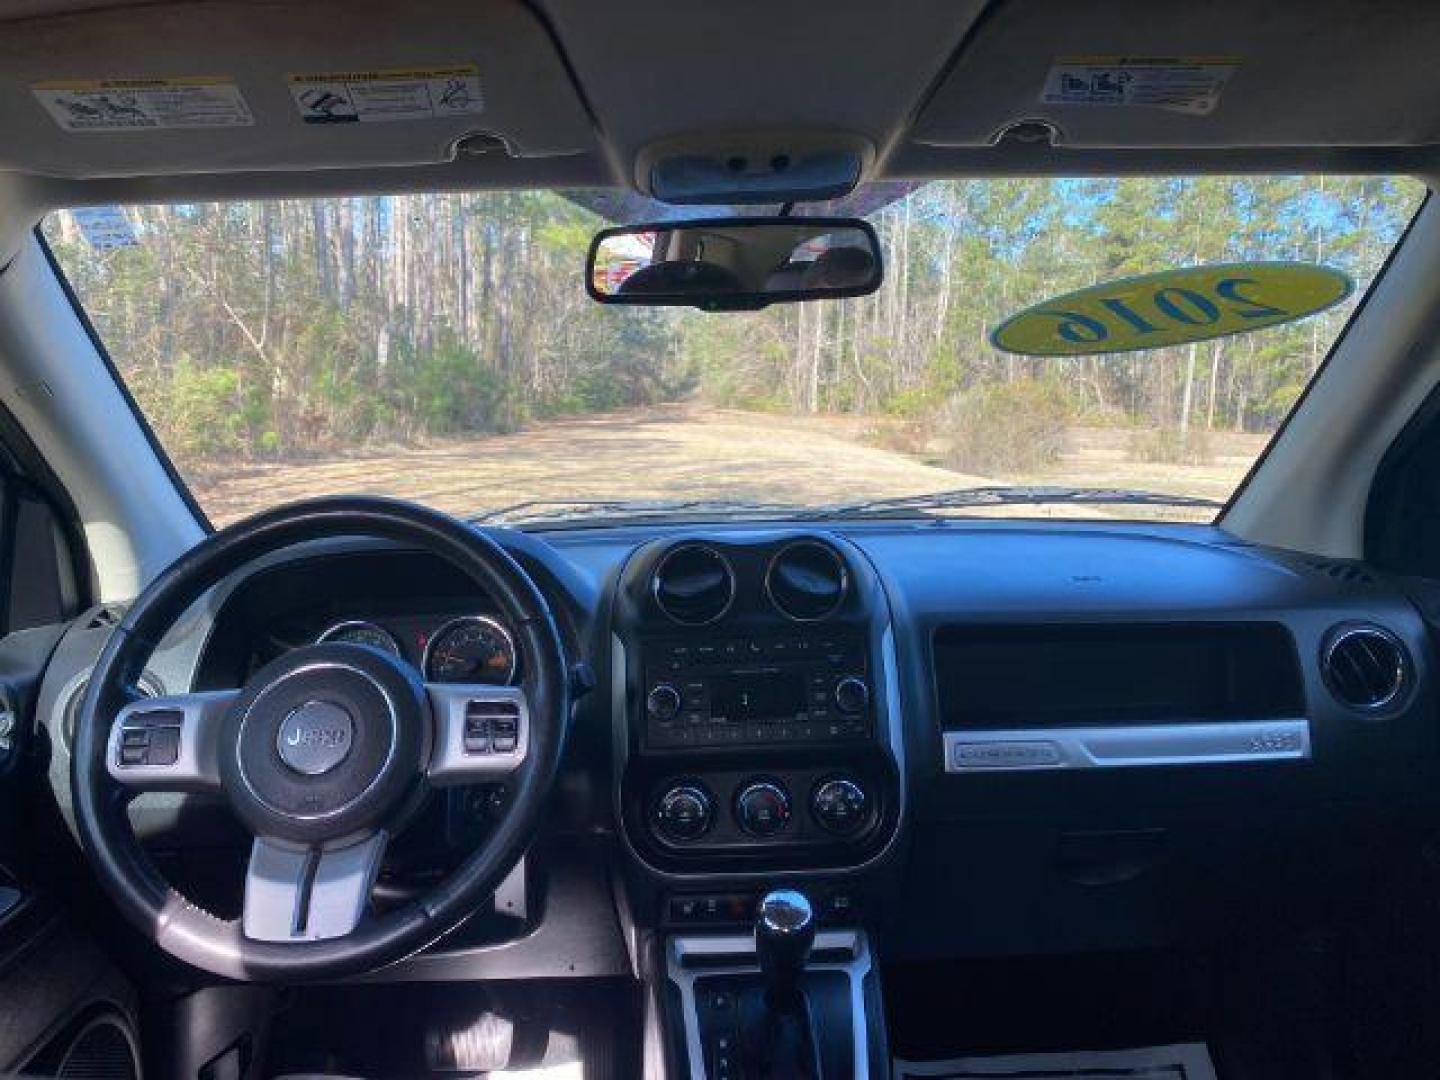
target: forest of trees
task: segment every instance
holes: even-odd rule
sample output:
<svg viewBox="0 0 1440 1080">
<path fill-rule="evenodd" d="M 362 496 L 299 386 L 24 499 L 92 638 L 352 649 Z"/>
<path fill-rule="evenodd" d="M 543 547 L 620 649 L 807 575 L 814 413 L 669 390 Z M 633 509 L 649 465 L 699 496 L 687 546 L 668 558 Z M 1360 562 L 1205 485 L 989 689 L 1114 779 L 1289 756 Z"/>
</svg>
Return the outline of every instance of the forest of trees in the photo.
<svg viewBox="0 0 1440 1080">
<path fill-rule="evenodd" d="M 1243 178 L 1082 180 L 996 179 L 936 182 L 908 189 L 873 217 L 887 254 L 887 284 L 873 297 L 715 316 L 677 309 L 606 308 L 587 298 L 582 282 L 585 249 L 602 219 L 556 192 L 476 193 L 127 208 L 139 243 L 110 250 L 92 250 L 68 212 L 47 218 L 45 234 L 130 386 L 169 449 L 185 464 L 253 458 L 284 458 L 431 436 L 508 430 L 545 417 L 692 398 L 749 409 L 886 415 L 924 437 L 938 426 L 952 433 L 954 463 L 981 467 L 995 435 L 1026 442 L 1032 455 L 1052 453 L 1066 423 L 1115 424 L 1157 433 L 1149 453 L 1184 455 L 1207 430 L 1267 431 L 1284 417 L 1418 205 L 1424 187 L 1405 178 Z M 1121 356 L 1044 360 L 1003 355 L 988 343 L 989 330 L 1005 316 L 1054 294 L 1112 278 L 1174 267 L 1254 258 L 1311 260 L 1344 270 L 1358 282 L 1357 297 L 1308 321 L 1227 339 Z"/>
</svg>

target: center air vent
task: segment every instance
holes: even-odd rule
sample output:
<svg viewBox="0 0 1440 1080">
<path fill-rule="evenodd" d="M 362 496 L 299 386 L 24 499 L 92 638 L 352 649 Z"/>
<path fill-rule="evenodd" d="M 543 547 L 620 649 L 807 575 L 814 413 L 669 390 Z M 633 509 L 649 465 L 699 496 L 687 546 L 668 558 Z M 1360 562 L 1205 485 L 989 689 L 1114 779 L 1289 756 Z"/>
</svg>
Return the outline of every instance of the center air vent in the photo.
<svg viewBox="0 0 1440 1080">
<path fill-rule="evenodd" d="M 713 548 L 700 544 L 688 543 L 676 547 L 661 560 L 653 579 L 653 592 L 657 605 L 674 621 L 688 625 L 701 625 L 717 621 L 728 609 L 735 596 L 735 578 L 728 561 Z"/>
<path fill-rule="evenodd" d="M 1377 711 L 1397 703 L 1409 681 L 1410 659 L 1402 643 L 1392 634 L 1378 626 L 1361 624 L 1342 627 L 1333 632 L 1323 654 L 1322 673 L 1331 693 L 1342 703 L 1354 709 Z"/>
<path fill-rule="evenodd" d="M 844 599 L 848 586 L 848 575 L 844 564 L 837 552 L 826 544 L 806 540 L 791 543 L 778 552 L 772 560 L 766 575 L 766 590 L 773 604 L 780 612 L 795 621 L 812 622 L 826 618 L 837 610 Z"/>
</svg>

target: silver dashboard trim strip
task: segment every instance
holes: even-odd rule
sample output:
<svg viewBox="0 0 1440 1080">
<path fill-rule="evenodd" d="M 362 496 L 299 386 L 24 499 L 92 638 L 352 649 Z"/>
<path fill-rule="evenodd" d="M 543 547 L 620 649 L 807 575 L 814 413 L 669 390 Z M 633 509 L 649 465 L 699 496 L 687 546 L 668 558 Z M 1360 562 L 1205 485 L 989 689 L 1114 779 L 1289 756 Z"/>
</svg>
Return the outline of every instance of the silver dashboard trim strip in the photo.
<svg viewBox="0 0 1440 1080">
<path fill-rule="evenodd" d="M 1305 718 L 1262 721 L 1095 726 L 1063 728 L 952 731 L 943 733 L 945 772 L 953 774 L 1006 771 L 1123 768 L 1185 765 L 1258 763 L 1309 760 L 1312 750 L 1309 725 Z"/>
</svg>

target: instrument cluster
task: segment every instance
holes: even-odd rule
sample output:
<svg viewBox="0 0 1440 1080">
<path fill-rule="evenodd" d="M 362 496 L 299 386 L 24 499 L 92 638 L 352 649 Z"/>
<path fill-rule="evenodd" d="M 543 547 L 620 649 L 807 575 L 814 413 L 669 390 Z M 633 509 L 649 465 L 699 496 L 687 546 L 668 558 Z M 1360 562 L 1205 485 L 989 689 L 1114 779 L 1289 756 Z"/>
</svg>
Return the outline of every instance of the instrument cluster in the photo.
<svg viewBox="0 0 1440 1080">
<path fill-rule="evenodd" d="M 465 614 L 457 616 L 404 616 L 379 619 L 361 618 L 341 620 L 328 626 L 315 637 L 316 643 L 333 642 L 360 644 L 380 649 L 416 665 L 427 681 L 447 683 L 481 683 L 508 685 L 515 682 L 520 664 L 514 636 L 502 620 L 487 614 Z"/>
</svg>

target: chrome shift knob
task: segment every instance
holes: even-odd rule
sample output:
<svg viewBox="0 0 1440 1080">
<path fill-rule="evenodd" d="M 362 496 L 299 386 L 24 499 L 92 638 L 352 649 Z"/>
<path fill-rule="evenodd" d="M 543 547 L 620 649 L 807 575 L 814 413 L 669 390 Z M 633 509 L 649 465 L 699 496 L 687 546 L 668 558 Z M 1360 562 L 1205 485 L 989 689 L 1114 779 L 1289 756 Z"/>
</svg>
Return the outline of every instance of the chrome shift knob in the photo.
<svg viewBox="0 0 1440 1080">
<path fill-rule="evenodd" d="M 796 890 L 783 889 L 770 891 L 760 901 L 756 911 L 755 936 L 758 963 L 766 983 L 766 1000 L 773 1009 L 787 1009 L 797 998 L 800 979 L 813 944 L 816 930 L 813 910 L 807 896 Z"/>
</svg>

